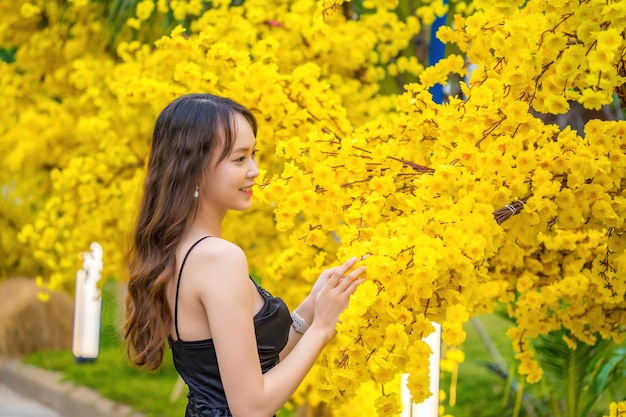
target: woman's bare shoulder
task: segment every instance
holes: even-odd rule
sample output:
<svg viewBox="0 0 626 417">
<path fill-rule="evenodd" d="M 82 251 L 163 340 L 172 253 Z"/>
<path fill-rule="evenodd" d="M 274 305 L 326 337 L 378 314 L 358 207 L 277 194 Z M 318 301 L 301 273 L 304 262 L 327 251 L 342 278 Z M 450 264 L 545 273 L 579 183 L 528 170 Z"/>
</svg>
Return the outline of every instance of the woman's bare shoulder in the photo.
<svg viewBox="0 0 626 417">
<path fill-rule="evenodd" d="M 211 237 L 200 242 L 194 250 L 195 254 L 189 261 L 188 271 L 191 276 L 199 279 L 206 283 L 211 280 L 210 277 L 218 277 L 226 275 L 230 277 L 237 276 L 247 278 L 248 274 L 248 268 L 246 256 L 243 250 L 237 245 L 227 240 L 215 237 Z"/>
<path fill-rule="evenodd" d="M 216 237 L 210 237 L 199 244 L 198 250 L 201 254 L 201 257 L 207 260 L 227 260 L 231 257 L 241 258 L 245 259 L 245 253 L 238 245 L 228 240 Z"/>
</svg>

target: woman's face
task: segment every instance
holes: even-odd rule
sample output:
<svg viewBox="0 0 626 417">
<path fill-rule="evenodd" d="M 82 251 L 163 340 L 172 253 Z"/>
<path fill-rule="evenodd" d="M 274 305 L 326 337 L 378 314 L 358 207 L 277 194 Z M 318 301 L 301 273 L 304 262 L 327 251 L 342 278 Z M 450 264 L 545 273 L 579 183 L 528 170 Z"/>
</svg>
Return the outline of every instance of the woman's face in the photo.
<svg viewBox="0 0 626 417">
<path fill-rule="evenodd" d="M 237 113 L 234 117 L 234 126 L 235 140 L 231 151 L 226 158 L 217 163 L 221 150 L 217 149 L 210 161 L 203 179 L 199 192 L 202 204 L 219 213 L 224 213 L 228 210 L 247 210 L 251 205 L 252 189 L 255 179 L 259 174 L 256 158 L 256 139 L 251 127 L 245 118 Z"/>
</svg>

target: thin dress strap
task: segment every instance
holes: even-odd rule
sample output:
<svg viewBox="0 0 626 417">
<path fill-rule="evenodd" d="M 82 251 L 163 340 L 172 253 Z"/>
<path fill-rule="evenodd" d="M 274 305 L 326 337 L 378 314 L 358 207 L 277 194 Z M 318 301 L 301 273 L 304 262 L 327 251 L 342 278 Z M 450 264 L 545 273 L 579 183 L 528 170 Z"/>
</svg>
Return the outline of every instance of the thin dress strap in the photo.
<svg viewBox="0 0 626 417">
<path fill-rule="evenodd" d="M 180 340 L 179 332 L 178 327 L 178 299 L 180 283 L 183 269 L 187 259 L 192 249 L 198 244 L 210 236 L 205 236 L 194 243 L 189 249 L 185 255 L 183 259 L 179 273 L 178 278 L 176 289 L 175 307 L 174 318 L 175 324 L 175 328 L 177 340 Z"/>
</svg>

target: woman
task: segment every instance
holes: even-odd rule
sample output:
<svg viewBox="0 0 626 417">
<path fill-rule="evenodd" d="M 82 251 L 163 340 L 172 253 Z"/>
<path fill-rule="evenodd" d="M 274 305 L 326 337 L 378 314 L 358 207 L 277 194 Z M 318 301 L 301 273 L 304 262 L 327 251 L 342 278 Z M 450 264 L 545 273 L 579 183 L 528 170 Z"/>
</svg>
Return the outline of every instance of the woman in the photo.
<svg viewBox="0 0 626 417">
<path fill-rule="evenodd" d="M 250 207 L 254 181 L 258 174 L 255 152 L 257 125 L 254 117 L 246 108 L 229 99 L 205 94 L 192 94 L 177 98 L 162 111 L 155 124 L 144 190 L 131 248 L 126 320 L 124 330 L 131 358 L 135 364 L 156 370 L 161 364 L 167 339 L 171 348 L 176 369 L 189 387 L 186 416 L 220 416 L 267 417 L 272 415 L 289 399 L 312 366 L 323 348 L 333 338 L 338 315 L 347 307 L 349 298 L 364 278 L 364 266 L 348 272 L 354 265 L 356 258 L 323 272 L 307 297 L 291 315 L 285 303 L 256 285 L 250 278 L 245 254 L 239 247 L 221 238 L 221 225 L 227 210 L 245 210 Z"/>
</svg>

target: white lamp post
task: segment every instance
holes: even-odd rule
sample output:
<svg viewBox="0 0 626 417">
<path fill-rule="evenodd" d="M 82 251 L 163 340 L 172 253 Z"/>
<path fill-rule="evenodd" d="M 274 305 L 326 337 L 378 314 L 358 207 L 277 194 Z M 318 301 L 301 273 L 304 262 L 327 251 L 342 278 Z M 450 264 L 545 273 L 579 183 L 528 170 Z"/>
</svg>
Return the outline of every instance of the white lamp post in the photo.
<svg viewBox="0 0 626 417">
<path fill-rule="evenodd" d="M 92 362 L 97 358 L 99 351 L 100 321 L 101 315 L 101 295 L 97 285 L 103 265 L 102 257 L 103 250 L 100 244 L 93 242 L 90 246 L 90 252 L 83 253 L 83 268 L 77 272 L 74 311 L 73 343 L 72 349 L 76 362 Z"/>
</svg>

